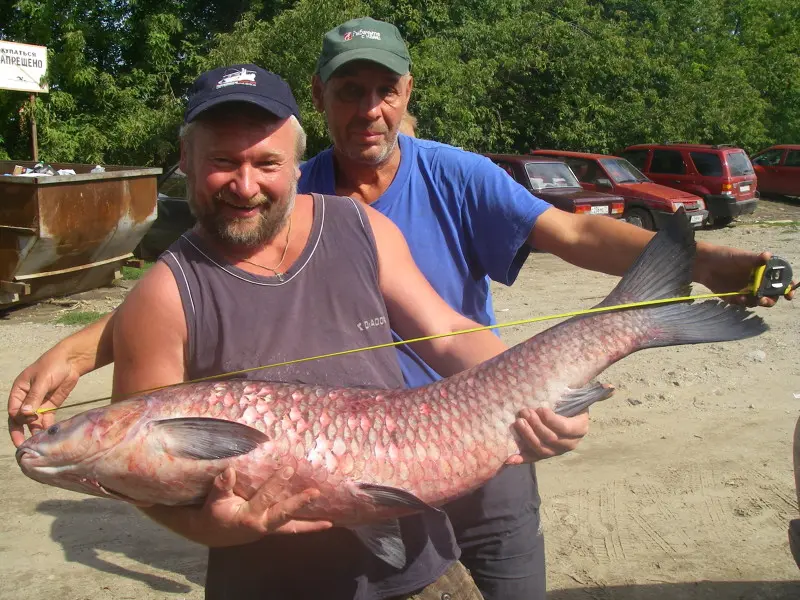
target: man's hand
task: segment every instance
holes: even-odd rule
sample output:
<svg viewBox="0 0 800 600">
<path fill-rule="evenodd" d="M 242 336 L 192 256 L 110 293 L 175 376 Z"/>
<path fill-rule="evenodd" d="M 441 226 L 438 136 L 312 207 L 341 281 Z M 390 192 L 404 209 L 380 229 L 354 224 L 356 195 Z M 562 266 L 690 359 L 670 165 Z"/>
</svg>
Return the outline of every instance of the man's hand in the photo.
<svg viewBox="0 0 800 600">
<path fill-rule="evenodd" d="M 331 522 L 293 520 L 290 516 L 321 494 L 318 489 L 308 489 L 296 495 L 286 498 L 286 483 L 293 475 L 293 470 L 287 467 L 266 481 L 248 501 L 233 492 L 236 479 L 235 469 L 229 467 L 217 477 L 204 505 L 192 523 L 191 531 L 181 531 L 182 527 L 173 527 L 176 532 L 210 547 L 234 546 L 254 542 L 269 534 L 303 533 L 324 530 L 333 526 Z M 158 521 L 171 528 L 177 523 L 161 519 L 158 508 L 144 510 Z"/>
<path fill-rule="evenodd" d="M 773 255 L 768 252 L 756 253 L 729 247 L 698 243 L 698 260 L 695 279 L 716 293 L 723 293 L 737 291 L 746 288 L 749 282 L 751 273 L 754 269 L 765 264 Z M 732 304 L 751 306 L 773 307 L 779 298 L 757 298 L 749 293 L 723 298 Z M 784 296 L 788 301 L 794 298 L 794 290 Z"/>
<path fill-rule="evenodd" d="M 25 425 L 32 435 L 52 425 L 55 419 L 53 413 L 36 414 L 38 408 L 53 408 L 61 406 L 76 385 L 80 374 L 61 347 L 57 346 L 47 352 L 20 373 L 14 381 L 8 398 L 9 430 L 13 444 L 18 447 L 25 441 Z"/>
<path fill-rule="evenodd" d="M 589 425 L 589 416 L 587 411 L 571 417 L 564 417 L 556 414 L 552 409 L 541 407 L 535 410 L 525 409 L 520 412 L 520 416 L 515 423 L 514 427 L 527 449 L 524 453 L 512 456 L 506 460 L 506 464 L 513 465 L 536 461 L 563 454 L 576 448 L 578 444 L 588 431 Z"/>
</svg>

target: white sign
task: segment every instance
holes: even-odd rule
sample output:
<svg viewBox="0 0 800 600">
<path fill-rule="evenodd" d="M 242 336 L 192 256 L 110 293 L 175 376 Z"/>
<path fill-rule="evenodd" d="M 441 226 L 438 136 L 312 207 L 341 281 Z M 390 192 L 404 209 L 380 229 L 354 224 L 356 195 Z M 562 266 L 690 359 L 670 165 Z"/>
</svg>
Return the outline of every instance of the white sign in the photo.
<svg viewBox="0 0 800 600">
<path fill-rule="evenodd" d="M 37 46 L 0 40 L 0 89 L 23 91 L 41 93 L 48 93 L 48 86 L 42 82 L 47 69 L 47 47 Z"/>
</svg>

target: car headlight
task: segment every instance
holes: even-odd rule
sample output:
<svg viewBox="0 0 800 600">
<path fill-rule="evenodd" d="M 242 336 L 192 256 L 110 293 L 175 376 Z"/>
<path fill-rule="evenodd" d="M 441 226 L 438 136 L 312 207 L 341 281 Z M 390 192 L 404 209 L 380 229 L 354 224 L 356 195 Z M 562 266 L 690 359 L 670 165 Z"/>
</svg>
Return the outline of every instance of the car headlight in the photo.
<svg viewBox="0 0 800 600">
<path fill-rule="evenodd" d="M 672 208 L 673 212 L 677 212 L 680 208 L 684 206 L 684 203 L 680 202 L 675 202 L 674 204 L 673 202 Z"/>
</svg>

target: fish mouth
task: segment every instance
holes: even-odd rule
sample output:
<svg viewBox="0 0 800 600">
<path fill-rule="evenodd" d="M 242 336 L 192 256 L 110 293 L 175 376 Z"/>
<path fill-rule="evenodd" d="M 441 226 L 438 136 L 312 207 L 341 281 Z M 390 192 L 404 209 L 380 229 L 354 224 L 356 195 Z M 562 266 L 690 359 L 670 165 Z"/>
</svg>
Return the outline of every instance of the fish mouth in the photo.
<svg viewBox="0 0 800 600">
<path fill-rule="evenodd" d="M 16 450 L 15 457 L 19 465 L 21 465 L 24 458 L 28 455 L 28 461 L 36 458 L 41 458 L 42 454 L 30 448 L 22 446 Z"/>
</svg>

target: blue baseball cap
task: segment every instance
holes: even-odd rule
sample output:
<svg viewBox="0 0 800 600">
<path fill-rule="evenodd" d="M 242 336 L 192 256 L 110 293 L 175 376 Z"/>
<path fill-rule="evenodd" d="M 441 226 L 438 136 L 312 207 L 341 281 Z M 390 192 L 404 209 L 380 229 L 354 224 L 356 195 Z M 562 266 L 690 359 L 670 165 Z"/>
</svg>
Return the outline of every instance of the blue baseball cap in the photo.
<svg viewBox="0 0 800 600">
<path fill-rule="evenodd" d="M 184 114 L 184 123 L 189 123 L 205 111 L 226 102 L 246 102 L 256 105 L 282 119 L 294 115 L 300 122 L 300 112 L 289 85 L 279 76 L 253 64 L 236 64 L 207 71 L 198 76 L 189 91 L 189 97 Z"/>
</svg>

